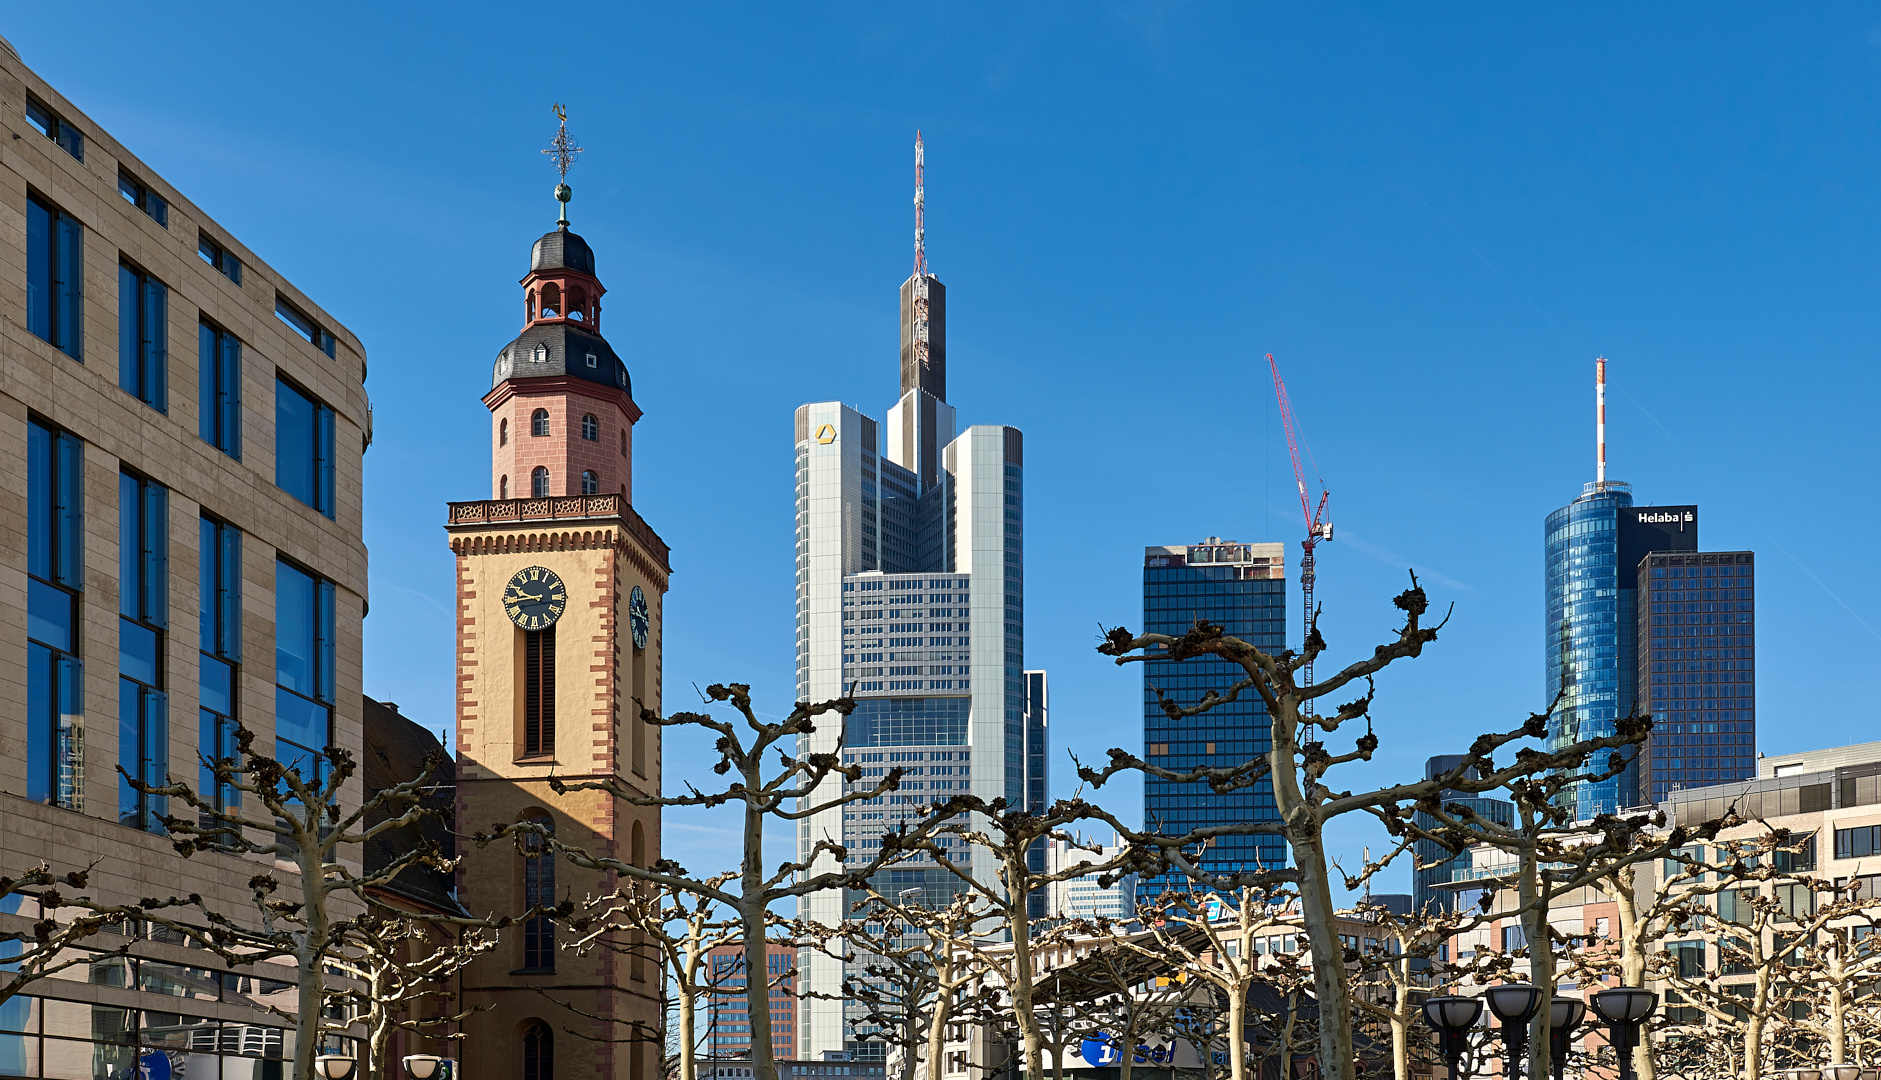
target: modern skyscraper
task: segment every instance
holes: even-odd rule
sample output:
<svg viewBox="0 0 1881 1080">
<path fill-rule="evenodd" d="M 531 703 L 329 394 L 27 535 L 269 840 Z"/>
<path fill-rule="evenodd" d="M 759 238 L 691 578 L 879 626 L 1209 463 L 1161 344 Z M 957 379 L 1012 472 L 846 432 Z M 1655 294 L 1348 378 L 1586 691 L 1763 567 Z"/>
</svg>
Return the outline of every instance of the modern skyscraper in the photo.
<svg viewBox="0 0 1881 1080">
<path fill-rule="evenodd" d="M 1552 747 L 1614 732 L 1617 718 L 1646 710 L 1663 720 L 1661 701 L 1699 701 L 1676 711 L 1712 715 L 1680 719 L 1677 733 L 1662 726 L 1622 773 L 1607 780 L 1577 784 L 1568 793 L 1578 820 L 1659 799 L 1673 782 L 1671 772 L 1732 773 L 1729 780 L 1749 776 L 1754 756 L 1754 704 L 1720 705 L 1720 694 L 1670 697 L 1673 673 L 1694 681 L 1709 674 L 1710 684 L 1682 682 L 1681 690 L 1724 686 L 1723 674 L 1748 676 L 1742 685 L 1754 688 L 1750 670 L 1719 666 L 1754 661 L 1749 574 L 1739 587 L 1736 567 L 1751 568 L 1749 553 L 1699 556 L 1696 505 L 1634 507 L 1630 483 L 1606 480 L 1604 397 L 1605 360 L 1597 366 L 1597 477 L 1574 502 L 1550 514 L 1546 521 L 1545 694 L 1555 705 L 1548 740 Z M 1720 736 L 1728 722 L 1731 736 L 1750 735 L 1741 754 L 1736 741 L 1718 744 L 1715 755 L 1677 755 L 1681 768 L 1672 770 L 1670 750 L 1689 737 Z M 1664 581 L 1663 594 L 1679 593 L 1679 599 L 1640 600 L 1643 583 Z M 1698 578 L 1686 589 L 1673 585 L 1672 568 Z M 1654 753 L 1666 767 L 1647 769 L 1642 761 Z M 1649 561 L 1662 553 L 1669 561 Z"/>
<path fill-rule="evenodd" d="M 625 364 L 601 332 L 601 284 L 592 247 L 569 228 L 567 214 L 535 243 L 524 279 L 525 325 L 495 353 L 491 388 L 482 400 L 490 412 L 491 498 L 449 504 L 446 526 L 458 584 L 456 809 L 458 822 L 536 821 L 567 843 L 647 867 L 660 857 L 660 813 L 592 791 L 555 792 L 553 780 L 602 778 L 642 797 L 659 794 L 661 774 L 661 730 L 641 720 L 640 707 L 660 711 L 663 602 L 670 574 L 669 548 L 632 507 L 632 426 L 641 416 Z M 586 955 L 558 948 L 554 922 L 536 918 L 513 930 L 460 976 L 464 1036 L 491 1070 L 531 1078 L 581 1074 L 603 1080 L 646 1080 L 659 1074 L 660 1048 L 652 1042 L 577 1039 L 567 1034 L 597 1015 L 655 1030 L 661 1021 L 661 968 L 644 950 L 622 958 L 602 949 Z M 495 845 L 465 849 L 459 880 L 464 905 L 476 912 L 520 912 L 535 904 L 608 893 L 614 876 L 583 870 L 539 849 Z"/>
<path fill-rule="evenodd" d="M 1023 456 L 1020 430 L 991 424 L 958 429 L 946 389 L 945 286 L 928 270 L 918 221 L 914 272 L 901 288 L 900 396 L 883 424 L 838 400 L 802 405 L 795 413 L 797 561 L 797 691 L 799 699 L 826 700 L 849 694 L 860 704 L 844 723 L 822 723 L 802 746 L 807 752 L 836 752 L 869 770 L 870 780 L 899 765 L 905 777 L 899 793 L 815 815 L 800 824 L 800 852 L 806 860 L 817 840 L 840 841 L 857 861 L 867 862 L 873 838 L 926 803 L 961 791 L 1024 806 L 1043 783 L 1029 772 L 1028 727 L 1044 734 L 1042 708 L 1029 726 L 1023 650 Z M 804 949 L 798 965 L 805 991 L 838 998 L 805 997 L 800 1006 L 798 1053 L 813 1058 L 832 1051 L 879 1058 L 886 1049 L 873 1031 L 854 1028 L 840 999 L 844 964 L 820 951 Z M 914 866 L 888 871 L 878 887 L 891 896 L 923 888 L 928 903 L 941 904 L 960 887 L 944 868 Z M 847 919 L 853 898 L 827 892 L 805 898 L 802 914 L 830 926 Z M 955 855 L 977 875 L 993 878 L 995 864 L 983 851 L 962 849 Z M 836 869 L 824 853 L 816 868 Z M 917 171 L 917 211 L 923 194 Z"/>
<path fill-rule="evenodd" d="M 1655 716 L 1655 726 L 1639 767 L 1649 801 L 1657 805 L 1679 789 L 1743 780 L 1756 775 L 1754 555 L 1751 551 L 1647 555 L 1637 567 L 1639 686 L 1642 703 Z"/>
<path fill-rule="evenodd" d="M 1439 884 L 1451 881 L 1454 873 L 1472 866 L 1469 850 L 1454 855 L 1435 841 L 1419 839 L 1414 843 L 1413 853 L 1418 865 L 1413 871 L 1412 910 L 1421 912 L 1433 905 L 1442 910 L 1454 910 L 1457 895 L 1452 890 L 1435 888 Z M 1514 806 L 1506 800 L 1487 798 L 1480 794 L 1446 789 L 1441 798 L 1444 807 L 1460 806 L 1487 820 L 1504 825 L 1512 824 Z M 1465 760 L 1464 755 L 1440 755 L 1426 759 L 1425 780 L 1433 779 L 1452 771 Z M 1414 821 L 1421 827 L 1432 828 L 1436 820 L 1421 810 L 1414 813 Z"/>
<path fill-rule="evenodd" d="M 1143 625 L 1145 632 L 1180 635 L 1203 619 L 1263 650 L 1278 653 L 1286 648 L 1286 585 L 1282 543 L 1243 543 L 1210 537 L 1195 545 L 1145 548 Z M 1144 759 L 1172 770 L 1238 764 L 1267 753 L 1271 746 L 1268 714 L 1259 696 L 1247 694 L 1198 716 L 1175 722 L 1159 706 L 1154 689 L 1161 689 L 1182 703 L 1193 703 L 1210 689 L 1224 689 L 1246 674 L 1237 666 L 1217 659 L 1144 662 Z M 1213 794 L 1205 784 L 1180 784 L 1148 777 L 1144 781 L 1144 825 L 1172 835 L 1206 826 L 1279 818 L 1269 780 L 1230 794 Z M 1280 867 L 1288 861 L 1285 841 L 1277 836 L 1232 836 L 1219 838 L 1203 855 L 1203 866 L 1219 871 Z M 1153 877 L 1138 884 L 1138 898 L 1145 902 L 1172 888 L 1185 888 L 1187 879 L 1179 873 Z"/>
</svg>

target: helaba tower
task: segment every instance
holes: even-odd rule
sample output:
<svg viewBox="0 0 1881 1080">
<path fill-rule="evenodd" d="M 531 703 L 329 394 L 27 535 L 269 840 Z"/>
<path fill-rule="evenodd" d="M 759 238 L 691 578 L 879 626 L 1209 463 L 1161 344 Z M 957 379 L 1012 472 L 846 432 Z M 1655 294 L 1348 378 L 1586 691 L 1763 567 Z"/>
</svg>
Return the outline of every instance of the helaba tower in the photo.
<svg viewBox="0 0 1881 1080">
<path fill-rule="evenodd" d="M 960 793 L 1037 804 L 1044 794 L 1043 708 L 1029 708 L 1023 653 L 1023 459 L 1021 431 L 1002 425 L 959 426 L 947 396 L 946 289 L 926 264 L 922 144 L 917 134 L 915 268 L 900 289 L 899 397 L 882 422 L 841 401 L 812 402 L 795 411 L 797 697 L 814 701 L 852 695 L 858 706 L 842 724 L 821 723 L 802 750 L 841 753 L 874 783 L 888 768 L 903 768 L 898 792 L 812 816 L 799 824 L 800 856 L 807 859 L 817 840 L 840 841 L 855 864 L 872 858 L 883 830 L 914 815 L 918 806 Z M 862 1057 L 882 1057 L 886 1046 L 841 1000 L 845 964 L 818 950 L 800 954 L 798 1054 L 809 1059 L 844 1050 Z M 940 904 L 961 886 L 948 870 L 929 864 L 885 871 L 876 888 L 894 897 L 920 888 L 927 903 Z M 848 919 L 854 896 L 831 890 L 805 898 L 801 914 L 829 926 Z M 982 850 L 962 848 L 955 855 L 977 875 L 992 879 L 995 866 Z M 811 872 L 838 869 L 826 852 Z"/>
<path fill-rule="evenodd" d="M 1547 700 L 1556 703 L 1549 730 L 1550 746 L 1560 747 L 1582 738 L 1613 733 L 1618 717 L 1650 713 L 1655 726 L 1620 774 L 1605 780 L 1580 783 L 1565 793 L 1578 820 L 1627 807 L 1659 803 L 1679 788 L 1727 782 L 1755 776 L 1756 726 L 1754 551 L 1699 551 L 1697 505 L 1634 506 L 1630 484 L 1606 480 L 1605 360 L 1596 361 L 1597 473 L 1578 500 L 1549 514 L 1545 527 L 1546 589 L 1545 663 Z"/>
</svg>

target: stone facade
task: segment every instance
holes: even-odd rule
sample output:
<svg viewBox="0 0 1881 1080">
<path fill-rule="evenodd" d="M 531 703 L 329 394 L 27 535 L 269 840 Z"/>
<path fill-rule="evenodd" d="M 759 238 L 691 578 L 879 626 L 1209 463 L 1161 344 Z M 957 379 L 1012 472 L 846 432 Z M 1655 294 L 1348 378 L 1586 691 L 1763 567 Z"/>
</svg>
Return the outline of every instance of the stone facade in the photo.
<svg viewBox="0 0 1881 1080">
<path fill-rule="evenodd" d="M 60 871 L 93 865 L 92 896 L 124 903 L 188 888 L 239 920 L 253 911 L 246 884 L 257 864 L 207 853 L 184 861 L 163 837 L 119 822 L 120 472 L 167 488 L 167 559 L 154 689 L 166 697 L 169 774 L 195 782 L 201 694 L 199 517 L 210 515 L 241 531 L 239 646 L 231 712 L 269 747 L 275 733 L 277 557 L 333 583 L 332 741 L 358 754 L 361 746 L 361 627 L 367 593 L 367 553 L 361 538 L 361 474 L 371 427 L 363 348 L 352 334 L 0 44 L 0 396 L 0 871 L 11 875 L 44 860 Z M 28 799 L 29 742 L 43 717 L 29 713 L 29 618 L 29 519 L 28 444 L 30 423 L 62 431 L 79 442 L 82 456 L 82 572 L 75 595 L 76 657 L 82 666 L 83 759 L 67 806 Z M 317 511 L 276 484 L 276 374 L 332 409 L 332 513 Z M 33 327 L 30 224 L 47 207 L 67 217 L 81 235 L 75 348 L 62 349 Z M 153 339 L 165 345 L 163 412 L 120 387 L 120 267 L 142 273 L 163 285 L 167 313 Z M 203 1021 L 237 1025 L 255 1061 L 228 1061 L 220 1076 L 280 1075 L 281 1020 L 256 1013 L 259 984 L 245 979 L 218 986 L 204 974 L 185 1009 Z M 210 445 L 199 433 L 199 328 L 205 321 L 241 341 L 239 458 Z M 95 1006 L 173 1011 L 186 1007 L 138 968 L 116 985 L 82 975 L 36 983 L 34 995 Z M 94 1065 L 115 1053 L 97 1044 L 55 1042 L 49 1018 L 42 1059 L 31 1036 L 0 1036 L 9 1074 L 90 1056 Z M 204 953 L 154 939 L 134 946 L 138 965 L 166 962 L 205 971 Z M 282 303 L 317 325 L 317 343 L 308 341 L 275 314 Z M 211 265 L 203 249 L 240 261 L 234 276 Z M 24 917 L 6 913 L 0 920 L 17 929 Z M 67 139 L 48 136 L 47 121 Z"/>
</svg>

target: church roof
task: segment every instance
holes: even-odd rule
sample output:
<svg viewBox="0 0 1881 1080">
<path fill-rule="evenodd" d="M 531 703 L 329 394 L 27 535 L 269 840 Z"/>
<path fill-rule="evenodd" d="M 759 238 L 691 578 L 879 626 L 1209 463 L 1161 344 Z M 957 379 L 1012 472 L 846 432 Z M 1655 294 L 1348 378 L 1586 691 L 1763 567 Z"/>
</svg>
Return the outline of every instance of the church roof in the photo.
<svg viewBox="0 0 1881 1080">
<path fill-rule="evenodd" d="M 568 376 L 618 388 L 632 396 L 630 379 L 625 365 L 605 339 L 575 324 L 556 322 L 529 326 L 515 339 L 500 351 L 494 362 L 492 388 L 507 380 L 554 376 Z"/>
<path fill-rule="evenodd" d="M 542 236 L 532 248 L 531 271 L 570 269 L 593 276 L 595 272 L 595 258 L 592 249 L 582 237 L 563 226 Z"/>
</svg>

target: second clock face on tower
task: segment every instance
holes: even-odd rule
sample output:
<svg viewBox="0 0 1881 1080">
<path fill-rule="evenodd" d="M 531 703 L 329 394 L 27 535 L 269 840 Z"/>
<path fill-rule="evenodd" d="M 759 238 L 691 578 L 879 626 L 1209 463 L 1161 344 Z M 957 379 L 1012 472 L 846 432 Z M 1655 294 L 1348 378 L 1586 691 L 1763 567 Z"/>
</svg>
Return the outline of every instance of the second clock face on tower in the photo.
<svg viewBox="0 0 1881 1080">
<path fill-rule="evenodd" d="M 552 571 L 539 566 L 522 569 L 510 579 L 503 597 L 504 609 L 515 624 L 524 630 L 541 630 L 552 626 L 564 611 L 567 600 L 567 590 L 560 578 Z"/>
<path fill-rule="evenodd" d="M 631 637 L 635 648 L 644 649 L 647 643 L 650 627 L 650 619 L 648 605 L 641 587 L 637 585 L 632 588 L 629 603 L 629 617 Z"/>
</svg>

